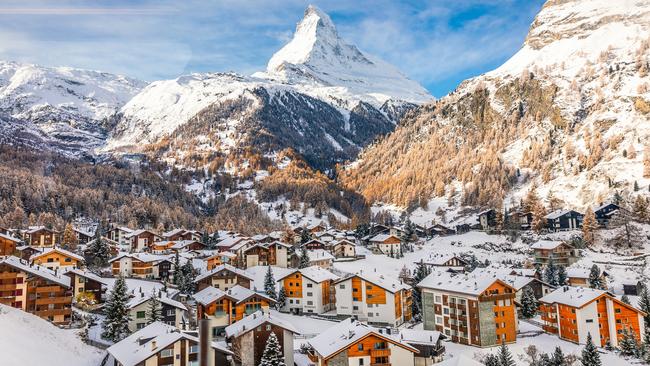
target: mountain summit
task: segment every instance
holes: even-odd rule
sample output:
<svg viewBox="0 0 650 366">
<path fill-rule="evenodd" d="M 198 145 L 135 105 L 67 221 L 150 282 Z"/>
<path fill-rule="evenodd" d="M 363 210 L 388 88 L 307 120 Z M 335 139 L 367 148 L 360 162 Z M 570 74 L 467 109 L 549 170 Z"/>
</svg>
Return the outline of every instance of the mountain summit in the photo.
<svg viewBox="0 0 650 366">
<path fill-rule="evenodd" d="M 362 100 L 379 105 L 390 99 L 397 99 L 409 102 L 420 103 L 433 99 L 431 95 L 415 81 L 409 79 L 393 66 L 373 56 L 365 54 L 355 46 L 348 43 L 340 37 L 330 17 L 317 7 L 310 5 L 306 10 L 303 18 L 298 24 L 292 40 L 271 57 L 265 73 L 257 73 L 255 76 L 285 83 L 303 86 L 308 89 L 319 88 L 325 93 L 346 93 L 357 96 Z M 338 91 L 332 90 L 339 87 Z"/>
</svg>

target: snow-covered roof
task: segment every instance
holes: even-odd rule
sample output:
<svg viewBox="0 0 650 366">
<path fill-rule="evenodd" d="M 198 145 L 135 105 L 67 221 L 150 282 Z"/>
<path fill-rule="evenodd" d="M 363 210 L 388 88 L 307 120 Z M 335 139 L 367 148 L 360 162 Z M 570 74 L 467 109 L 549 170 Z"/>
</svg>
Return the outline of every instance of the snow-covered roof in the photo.
<svg viewBox="0 0 650 366">
<path fill-rule="evenodd" d="M 181 241 L 176 241 L 172 246 L 173 249 L 182 249 L 191 244 L 196 243 L 200 243 L 194 240 L 179 240 Z"/>
<path fill-rule="evenodd" d="M 96 234 L 81 228 L 73 227 L 73 231 L 79 233 L 88 237 L 92 237 Z"/>
<path fill-rule="evenodd" d="M 18 243 L 22 241 L 21 239 L 10 236 L 6 234 L 0 233 L 0 238 L 2 238 L 8 240 L 13 241 Z"/>
<path fill-rule="evenodd" d="M 378 234 L 373 237 L 369 239 L 372 242 L 383 242 L 392 237 L 398 239 L 400 239 L 396 236 L 391 234 Z"/>
<path fill-rule="evenodd" d="M 227 249 L 244 240 L 248 240 L 248 238 L 236 235 L 237 236 L 232 236 L 226 237 L 222 240 L 217 243 L 216 246 L 218 247 Z"/>
<path fill-rule="evenodd" d="M 232 266 L 227 264 L 223 264 L 216 267 L 211 270 L 200 275 L 194 281 L 200 281 L 224 270 L 232 272 L 238 275 L 246 278 L 254 282 L 254 277 L 249 274 L 245 271 Z"/>
<path fill-rule="evenodd" d="M 154 236 L 158 236 L 157 234 L 150 230 L 146 229 L 137 229 L 139 230 L 132 231 L 125 236 L 127 238 L 131 238 L 139 235 L 145 233 L 150 233 L 156 235 Z"/>
<path fill-rule="evenodd" d="M 480 272 L 475 272 L 463 274 L 459 274 L 439 271 L 434 271 L 417 285 L 419 287 L 472 295 L 477 296 L 484 292 L 488 288 L 497 281 L 501 281 L 496 273 L 490 275 Z"/>
<path fill-rule="evenodd" d="M 184 233 L 186 232 L 185 229 L 174 229 L 163 233 L 162 236 L 165 237 L 170 237 L 175 235 Z"/>
<path fill-rule="evenodd" d="M 572 278 L 580 278 L 585 279 L 589 278 L 590 274 L 590 268 L 567 268 L 566 271 L 567 277 Z"/>
<path fill-rule="evenodd" d="M 380 330 L 371 326 L 352 319 L 348 318 L 322 332 L 315 337 L 308 340 L 308 342 L 320 356 L 326 359 L 337 354 L 342 350 L 371 334 L 391 341 L 394 343 L 414 352 L 419 352 L 411 346 L 399 340 L 381 332 Z"/>
<path fill-rule="evenodd" d="M 127 306 L 131 309 L 141 304 L 150 300 L 151 294 L 142 293 L 138 293 L 130 299 Z M 163 293 L 158 297 L 161 303 L 169 305 L 178 308 L 187 312 L 187 308 L 180 302 L 170 298 L 165 294 Z"/>
<path fill-rule="evenodd" d="M 36 253 L 30 257 L 30 260 L 34 260 L 39 257 L 49 254 L 53 252 L 56 252 L 61 254 L 75 259 L 79 261 L 85 261 L 85 259 L 81 256 L 69 251 L 59 247 L 53 247 L 51 248 L 44 248 L 41 253 Z"/>
<path fill-rule="evenodd" d="M 50 229 L 49 229 L 44 226 L 30 226 L 25 232 L 29 234 L 32 234 L 42 230 L 53 232 L 55 231 Z"/>
<path fill-rule="evenodd" d="M 65 275 L 72 274 L 74 274 L 88 279 L 93 280 L 108 286 L 110 282 L 94 273 L 89 271 L 76 268 L 72 269 L 65 272 Z"/>
<path fill-rule="evenodd" d="M 265 313 L 260 310 L 253 313 L 231 325 L 225 328 L 226 337 L 238 337 L 259 326 L 268 322 L 269 323 L 282 328 L 296 334 L 299 333 L 293 325 L 286 321 L 273 316 L 269 313 Z"/>
<path fill-rule="evenodd" d="M 539 299 L 539 301 L 549 304 L 556 303 L 573 307 L 579 308 L 604 295 L 608 293 L 602 290 L 589 288 L 569 286 L 563 286 L 548 294 Z"/>
<path fill-rule="evenodd" d="M 275 303 L 276 301 L 265 294 L 254 291 L 239 285 L 235 285 L 227 290 L 225 293 L 230 297 L 235 299 L 239 303 L 243 302 L 252 297 L 253 296 L 258 296 L 263 298 L 267 300 L 272 303 Z"/>
<path fill-rule="evenodd" d="M 559 209 L 558 209 L 546 215 L 545 218 L 553 220 L 570 213 L 573 212 L 579 213 L 573 210 Z"/>
<path fill-rule="evenodd" d="M 571 246 L 561 241 L 543 240 L 541 240 L 531 245 L 531 249 L 552 250 L 563 244 Z"/>
<path fill-rule="evenodd" d="M 140 262 L 148 263 L 152 262 L 154 263 L 166 260 L 170 260 L 170 255 L 159 255 L 147 253 L 122 253 L 117 256 L 109 260 L 109 264 L 124 257 L 129 257 L 135 260 L 142 261 Z"/>
<path fill-rule="evenodd" d="M 366 272 L 362 270 L 352 275 L 338 281 L 336 282 L 341 282 L 346 281 L 356 276 L 366 281 L 376 285 L 392 293 L 402 290 L 408 290 L 412 287 L 404 283 L 399 279 L 388 276 L 374 272 Z"/>
<path fill-rule="evenodd" d="M 299 272 L 305 277 L 313 281 L 313 282 L 320 283 L 327 280 L 337 281 L 340 277 L 329 271 L 319 266 L 316 265 L 308 267 L 304 268 L 295 270 L 288 273 L 277 280 L 277 282 L 295 273 Z"/>
<path fill-rule="evenodd" d="M 459 259 L 462 263 L 466 263 L 463 259 L 454 254 L 450 253 L 432 253 L 425 259 L 422 260 L 426 264 L 437 266 L 441 266 L 446 265 L 446 263 L 455 258 Z"/>
<path fill-rule="evenodd" d="M 230 297 L 225 291 L 216 288 L 212 286 L 209 286 L 194 294 L 193 298 L 199 303 L 206 306 L 224 297 Z"/>
<path fill-rule="evenodd" d="M 165 324 L 161 322 L 155 322 L 132 334 L 123 340 L 115 344 L 107 349 L 108 353 L 123 366 L 135 366 L 146 360 L 172 344 L 182 339 L 187 339 L 198 343 L 198 338 L 181 332 L 173 326 Z M 212 348 L 229 355 L 233 353 L 216 342 L 212 342 Z"/>
<path fill-rule="evenodd" d="M 64 276 L 59 272 L 55 273 L 47 268 L 37 265 L 30 265 L 21 259 L 17 257 L 13 256 L 8 256 L 6 257 L 0 257 L 0 265 L 5 264 L 17 269 L 27 272 L 52 282 L 56 283 L 65 287 L 70 287 L 70 277 Z"/>
<path fill-rule="evenodd" d="M 411 329 L 402 329 L 399 334 L 399 339 L 403 342 L 410 343 L 408 344 L 427 345 L 432 346 L 436 344 L 442 334 L 441 332 L 431 330 Z"/>
<path fill-rule="evenodd" d="M 443 361 L 436 364 L 436 366 L 484 366 L 484 364 L 469 357 L 463 354 L 458 354 L 458 355 Z"/>
</svg>

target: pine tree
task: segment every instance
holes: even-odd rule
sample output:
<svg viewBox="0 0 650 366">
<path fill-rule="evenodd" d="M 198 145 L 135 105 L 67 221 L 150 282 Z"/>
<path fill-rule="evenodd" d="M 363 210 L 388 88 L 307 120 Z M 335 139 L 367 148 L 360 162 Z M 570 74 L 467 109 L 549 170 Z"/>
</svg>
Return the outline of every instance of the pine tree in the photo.
<svg viewBox="0 0 650 366">
<path fill-rule="evenodd" d="M 523 291 L 521 298 L 521 313 L 523 318 L 529 319 L 535 316 L 537 313 L 539 305 L 537 300 L 535 297 L 533 289 L 529 286 L 526 286 Z"/>
<path fill-rule="evenodd" d="M 162 307 L 160 299 L 155 293 L 155 291 L 152 293 L 148 302 L 149 307 L 147 313 L 147 325 L 157 321 L 162 321 L 163 317 L 162 316 Z"/>
<path fill-rule="evenodd" d="M 415 229 L 413 224 L 410 219 L 410 218 L 407 217 L 405 222 L 404 229 L 404 237 L 406 242 L 408 242 L 412 241 L 413 237 L 415 234 Z"/>
<path fill-rule="evenodd" d="M 630 305 L 630 300 L 627 294 L 624 294 L 623 296 L 622 294 L 621 301 L 624 303 Z"/>
<path fill-rule="evenodd" d="M 180 268 L 181 275 L 182 274 L 178 284 L 177 285 L 181 293 L 188 294 L 192 294 L 194 291 L 194 282 L 196 275 L 193 267 L 190 260 L 185 261 L 187 262 Z"/>
<path fill-rule="evenodd" d="M 271 267 L 272 266 L 268 266 L 264 281 L 264 287 L 266 295 L 270 297 L 275 300 L 277 300 L 276 287 L 276 281 L 274 280 L 273 273 Z"/>
<path fill-rule="evenodd" d="M 281 287 L 278 293 L 277 301 L 275 305 L 276 306 L 276 310 L 280 310 L 283 309 L 286 303 L 286 289 L 285 291 L 284 287 Z"/>
<path fill-rule="evenodd" d="M 493 354 L 487 354 L 483 362 L 485 366 L 501 366 L 499 358 L 497 356 Z"/>
<path fill-rule="evenodd" d="M 308 267 L 310 262 L 309 259 L 307 248 L 303 245 L 301 248 L 300 260 L 299 263 L 298 268 L 300 268 L 300 269 Z"/>
<path fill-rule="evenodd" d="M 310 241 L 311 240 L 311 236 L 307 229 L 305 228 L 304 228 L 301 233 L 301 239 L 300 243 L 303 244 L 304 244 Z"/>
<path fill-rule="evenodd" d="M 97 268 L 102 268 L 107 266 L 111 255 L 110 252 L 110 248 L 108 244 L 102 237 L 101 233 L 101 229 L 98 225 L 94 239 L 88 247 L 89 262 L 93 266 Z"/>
<path fill-rule="evenodd" d="M 561 286 L 566 284 L 567 278 L 567 273 L 565 267 L 561 265 L 558 265 L 557 268 L 557 276 L 558 286 Z"/>
<path fill-rule="evenodd" d="M 595 240 L 595 232 L 599 227 L 599 225 L 594 212 L 590 206 L 586 211 L 582 225 L 583 241 L 588 245 L 592 245 Z"/>
<path fill-rule="evenodd" d="M 125 338 L 130 332 L 128 328 L 129 318 L 129 311 L 128 307 L 129 297 L 126 282 L 123 276 L 119 276 L 116 280 L 108 299 L 104 306 L 104 312 L 105 318 L 103 324 L 102 338 L 116 342 Z"/>
<path fill-rule="evenodd" d="M 588 333 L 587 342 L 585 346 L 582 351 L 581 362 L 582 366 L 600 366 L 602 365 L 599 354 L 594 344 L 590 333 Z"/>
<path fill-rule="evenodd" d="M 421 290 L 416 286 L 415 286 L 412 292 L 412 316 L 417 320 L 421 319 L 422 311 L 422 303 Z M 413 282 L 416 285 L 419 283 L 430 274 L 429 268 L 424 264 L 423 259 L 419 262 L 418 262 L 414 273 Z"/>
<path fill-rule="evenodd" d="M 262 355 L 259 366 L 286 366 L 280 345 L 277 337 L 274 332 L 271 332 Z"/>
<path fill-rule="evenodd" d="M 591 269 L 590 272 L 588 281 L 589 283 L 589 287 L 595 289 L 601 289 L 603 286 L 601 279 L 601 274 L 600 270 L 596 264 L 594 264 Z"/>
<path fill-rule="evenodd" d="M 515 366 L 515 362 L 513 357 L 505 343 L 506 342 L 503 342 L 500 348 L 498 353 L 499 365 L 502 366 Z"/>
<path fill-rule="evenodd" d="M 173 283 L 176 285 L 178 285 L 180 278 L 181 280 L 182 274 L 181 270 L 179 253 L 178 250 L 175 254 L 173 264 L 173 274 L 174 272 Z"/>
<path fill-rule="evenodd" d="M 566 365 L 565 358 L 564 354 L 559 346 L 556 346 L 555 350 L 550 358 L 550 366 L 564 366 Z"/>
<path fill-rule="evenodd" d="M 552 258 L 550 258 L 544 271 L 544 280 L 549 284 L 553 286 L 558 286 L 558 282 L 557 269 Z"/>
<path fill-rule="evenodd" d="M 63 239 L 62 243 L 64 248 L 71 251 L 75 251 L 77 247 L 78 241 L 73 228 L 71 224 L 69 222 L 65 227 L 63 235 Z"/>
<path fill-rule="evenodd" d="M 633 331 L 626 327 L 623 330 L 623 336 L 620 341 L 619 346 L 622 355 L 629 356 L 633 356 L 639 353 L 639 346 Z"/>
</svg>

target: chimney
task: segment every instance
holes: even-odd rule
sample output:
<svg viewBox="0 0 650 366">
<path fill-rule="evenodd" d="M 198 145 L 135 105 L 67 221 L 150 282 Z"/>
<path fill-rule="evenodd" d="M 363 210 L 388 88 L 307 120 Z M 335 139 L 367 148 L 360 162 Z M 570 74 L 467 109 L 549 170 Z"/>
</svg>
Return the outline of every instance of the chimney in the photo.
<svg viewBox="0 0 650 366">
<path fill-rule="evenodd" d="M 151 349 L 152 351 L 156 350 L 157 346 L 157 344 L 156 340 L 152 340 L 151 345 Z"/>
</svg>

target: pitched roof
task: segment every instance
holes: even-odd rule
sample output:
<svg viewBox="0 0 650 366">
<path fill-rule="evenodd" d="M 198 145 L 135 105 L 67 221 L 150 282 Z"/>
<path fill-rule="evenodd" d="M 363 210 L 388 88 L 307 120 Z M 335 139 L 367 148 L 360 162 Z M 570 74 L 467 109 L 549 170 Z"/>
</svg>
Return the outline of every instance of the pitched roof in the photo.
<svg viewBox="0 0 650 366">
<path fill-rule="evenodd" d="M 274 316 L 270 313 L 265 313 L 260 310 L 251 314 L 239 321 L 225 328 L 226 337 L 238 337 L 254 329 L 259 326 L 268 322 L 269 323 L 289 331 L 295 334 L 300 334 L 289 322 Z"/>
<path fill-rule="evenodd" d="M 320 283 L 327 280 L 337 281 L 340 277 L 331 272 L 316 265 L 308 267 L 294 270 L 289 272 L 277 280 L 277 282 L 295 273 L 299 272 L 305 277 L 313 281 L 313 282 Z"/>
<path fill-rule="evenodd" d="M 443 335 L 440 332 L 431 330 L 401 329 L 399 335 L 399 339 L 403 342 L 411 344 L 426 345 L 435 345 L 439 339 Z"/>
<path fill-rule="evenodd" d="M 17 242 L 17 243 L 22 242 L 22 240 L 6 234 L 0 233 L 0 238 L 1 238 L 12 241 Z"/>
<path fill-rule="evenodd" d="M 0 264 L 5 264 L 17 269 L 27 272 L 47 280 L 69 288 L 70 286 L 70 277 L 64 276 L 59 272 L 56 273 L 52 271 L 45 267 L 37 265 L 30 265 L 19 258 L 12 256 L 5 257 L 0 257 Z"/>
<path fill-rule="evenodd" d="M 151 296 L 150 294 L 137 294 L 130 299 L 127 306 L 131 309 L 141 304 L 150 300 Z M 168 295 L 163 295 L 158 297 L 161 303 L 165 304 L 187 311 L 187 308 L 181 303 L 166 296 Z"/>
<path fill-rule="evenodd" d="M 556 303 L 573 307 L 579 308 L 587 304 L 601 296 L 607 294 L 607 292 L 602 290 L 589 288 L 567 286 L 563 286 L 548 294 L 539 299 L 539 301 L 549 304 Z"/>
<path fill-rule="evenodd" d="M 361 271 L 337 281 L 337 283 L 343 282 L 348 280 L 356 276 L 364 280 L 380 287 L 392 293 L 402 290 L 408 290 L 412 287 L 404 283 L 400 280 L 395 278 L 374 272 L 367 273 L 362 270 Z"/>
<path fill-rule="evenodd" d="M 327 359 L 337 354 L 344 349 L 370 335 L 374 335 L 380 337 L 411 351 L 417 353 L 417 349 L 397 339 L 385 334 L 381 333 L 379 329 L 349 318 L 325 330 L 315 337 L 308 340 L 308 342 L 321 357 Z"/>
<path fill-rule="evenodd" d="M 117 256 L 109 260 L 109 264 L 124 257 L 129 257 L 136 260 L 147 263 L 153 262 L 154 263 L 163 261 L 171 259 L 170 255 L 159 255 L 147 253 L 122 253 Z"/>
<path fill-rule="evenodd" d="M 74 274 L 95 281 L 108 286 L 110 282 L 103 278 L 94 273 L 89 271 L 76 268 L 67 271 L 64 273 L 65 275 Z"/>
<path fill-rule="evenodd" d="M 275 303 L 276 301 L 265 294 L 254 291 L 239 285 L 235 285 L 227 290 L 226 293 L 229 297 L 233 298 L 239 303 L 243 302 L 254 296 L 262 297 L 272 303 Z"/>
<path fill-rule="evenodd" d="M 499 279 L 496 273 L 488 276 L 481 272 L 475 272 L 463 274 L 459 274 L 439 271 L 434 271 L 420 282 L 416 287 L 434 289 L 451 292 L 467 294 L 477 296 L 482 293 L 493 284 L 498 281 L 507 286 L 513 287 Z"/>
<path fill-rule="evenodd" d="M 571 247 L 570 245 L 566 243 L 561 241 L 541 240 L 531 245 L 531 249 L 553 250 L 563 244 L 568 246 Z"/>
<path fill-rule="evenodd" d="M 546 219 L 552 219 L 550 220 L 556 219 L 569 213 L 574 212 L 581 215 L 582 214 L 578 212 L 573 210 L 567 210 L 559 209 L 550 213 L 545 216 Z"/>
<path fill-rule="evenodd" d="M 373 237 L 369 239 L 372 242 L 383 242 L 389 238 L 392 237 L 399 239 L 397 236 L 390 234 L 378 234 Z"/>
<path fill-rule="evenodd" d="M 206 306 L 224 297 L 229 297 L 234 300 L 234 298 L 230 297 L 225 291 L 216 288 L 212 286 L 209 286 L 194 294 L 193 297 L 195 301 L 201 304 Z"/>
<path fill-rule="evenodd" d="M 174 235 L 181 234 L 185 233 L 187 231 L 184 229 L 180 229 L 174 229 L 163 233 L 162 236 L 165 237 L 169 237 Z"/>
<path fill-rule="evenodd" d="M 59 247 L 53 247 L 51 248 L 44 248 L 41 253 L 36 253 L 30 257 L 30 260 L 33 260 L 39 257 L 49 254 L 53 252 L 57 252 L 64 255 L 75 259 L 79 261 L 85 261 L 85 259 L 81 256 L 69 251 Z"/>
<path fill-rule="evenodd" d="M 155 322 L 132 334 L 123 340 L 113 345 L 107 349 L 108 353 L 123 366 L 134 366 L 151 357 L 170 345 L 180 340 L 184 339 L 191 340 L 198 343 L 198 338 L 181 332 L 173 326 L 165 324 L 161 322 Z M 231 355 L 233 353 L 216 342 L 212 342 L 211 347 L 223 353 Z M 155 340 L 155 347 L 152 345 Z"/>
<path fill-rule="evenodd" d="M 455 258 L 459 259 L 462 263 L 466 263 L 463 259 L 456 255 L 451 253 L 435 253 L 434 255 L 430 254 L 427 258 L 423 260 L 423 263 L 431 265 L 439 266 L 443 266 L 444 265 L 449 261 Z"/>
<path fill-rule="evenodd" d="M 323 249 L 314 249 L 312 250 L 307 250 L 307 254 L 310 262 L 316 261 L 327 260 L 333 260 L 335 259 L 333 255 L 327 251 Z M 296 252 L 296 256 L 300 257 L 301 253 L 300 252 Z"/>
<path fill-rule="evenodd" d="M 224 270 L 232 272 L 238 275 L 246 278 L 254 282 L 254 277 L 245 271 L 232 266 L 227 264 L 223 264 L 216 267 L 211 270 L 200 275 L 196 277 L 195 282 L 202 280 L 211 276 Z"/>
</svg>

